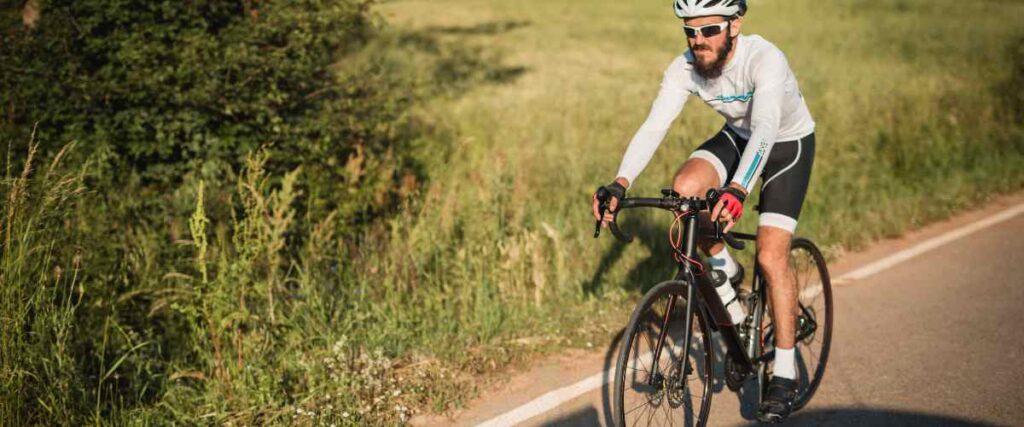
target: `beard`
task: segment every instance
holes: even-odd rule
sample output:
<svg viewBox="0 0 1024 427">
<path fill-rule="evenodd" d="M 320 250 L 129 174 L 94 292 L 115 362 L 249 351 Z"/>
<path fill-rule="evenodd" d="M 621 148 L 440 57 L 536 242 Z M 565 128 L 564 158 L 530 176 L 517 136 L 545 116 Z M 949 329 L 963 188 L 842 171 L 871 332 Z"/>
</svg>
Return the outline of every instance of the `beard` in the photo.
<svg viewBox="0 0 1024 427">
<path fill-rule="evenodd" d="M 694 67 L 697 74 L 705 79 L 713 79 L 717 78 L 721 75 L 729 53 L 732 49 L 733 43 L 733 39 L 731 36 L 731 31 L 727 31 L 726 36 L 726 43 L 715 51 L 715 59 L 709 63 L 705 63 L 700 60 L 698 56 L 694 53 Z M 705 44 L 691 46 L 691 50 L 704 49 L 710 49 L 710 46 Z"/>
</svg>

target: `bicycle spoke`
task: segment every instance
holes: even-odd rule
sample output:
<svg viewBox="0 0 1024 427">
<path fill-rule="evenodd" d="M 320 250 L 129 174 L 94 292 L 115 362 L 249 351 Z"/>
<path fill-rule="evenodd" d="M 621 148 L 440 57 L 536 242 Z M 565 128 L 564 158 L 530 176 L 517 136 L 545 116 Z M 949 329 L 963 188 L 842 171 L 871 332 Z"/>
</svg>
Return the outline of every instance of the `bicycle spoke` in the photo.
<svg viewBox="0 0 1024 427">
<path fill-rule="evenodd" d="M 635 418 L 634 419 L 634 423 L 632 424 L 637 424 L 637 420 L 638 421 L 643 418 L 643 415 L 647 413 L 648 405 L 643 405 L 644 410 L 637 413 L 637 417 Z"/>
<path fill-rule="evenodd" d="M 627 368 L 635 371 L 642 372 L 650 374 L 651 372 L 645 369 L 640 369 L 629 366 Z"/>
<path fill-rule="evenodd" d="M 654 343 L 650 341 L 650 336 L 647 334 L 643 334 L 644 341 L 647 341 L 647 351 L 654 351 Z M 654 373 L 654 367 L 656 364 L 654 357 L 651 357 L 650 364 L 650 372 Z M 642 357 L 641 359 L 641 365 L 643 364 Z M 639 353 L 636 354 L 639 355 Z"/>
<path fill-rule="evenodd" d="M 648 416 L 646 425 L 650 426 L 651 425 L 651 421 L 654 419 L 654 415 L 658 414 L 657 413 L 657 409 L 655 409 L 651 411 L 649 416 Z"/>
<path fill-rule="evenodd" d="M 668 420 L 669 426 L 674 426 L 674 422 L 673 424 L 672 419 L 670 408 L 671 406 L 670 404 L 668 405 L 663 405 L 663 406 L 665 410 L 666 419 Z"/>
<path fill-rule="evenodd" d="M 650 403 L 647 401 L 642 401 L 641 403 L 635 406 L 625 413 L 627 415 L 633 412 L 642 407 L 646 407 L 647 403 Z"/>
</svg>

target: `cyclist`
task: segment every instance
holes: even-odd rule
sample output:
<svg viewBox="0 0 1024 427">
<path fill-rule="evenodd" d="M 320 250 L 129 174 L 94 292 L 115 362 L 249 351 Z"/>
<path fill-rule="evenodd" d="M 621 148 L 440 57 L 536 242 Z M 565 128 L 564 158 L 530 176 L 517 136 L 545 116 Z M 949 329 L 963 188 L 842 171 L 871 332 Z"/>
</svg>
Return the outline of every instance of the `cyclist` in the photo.
<svg viewBox="0 0 1024 427">
<path fill-rule="evenodd" d="M 789 415 L 797 392 L 795 350 L 797 292 L 787 255 L 808 185 L 815 151 L 814 123 L 784 54 L 775 46 L 759 36 L 740 34 L 747 7 L 746 0 L 673 0 L 675 14 L 682 21 L 689 48 L 668 66 L 648 117 L 629 143 L 615 180 L 606 187 L 613 195 L 610 205 L 612 211 L 647 164 L 690 95 L 698 97 L 725 118 L 725 124 L 719 132 L 701 145 L 683 164 L 674 177 L 673 189 L 684 197 L 702 196 L 711 188 L 721 188 L 722 195 L 710 215 L 726 222 L 725 231 L 731 229 L 743 214 L 743 203 L 761 176 L 757 244 L 757 260 L 767 280 L 776 332 L 773 376 L 757 416 L 763 422 L 779 422 Z M 723 244 L 704 245 L 711 265 L 729 278 L 718 289 L 735 323 L 742 321 L 744 314 L 735 299 L 734 285 L 742 281 L 742 268 L 732 258 Z M 594 217 L 606 223 L 612 219 L 610 212 L 600 219 L 596 194 L 593 199 Z"/>
</svg>

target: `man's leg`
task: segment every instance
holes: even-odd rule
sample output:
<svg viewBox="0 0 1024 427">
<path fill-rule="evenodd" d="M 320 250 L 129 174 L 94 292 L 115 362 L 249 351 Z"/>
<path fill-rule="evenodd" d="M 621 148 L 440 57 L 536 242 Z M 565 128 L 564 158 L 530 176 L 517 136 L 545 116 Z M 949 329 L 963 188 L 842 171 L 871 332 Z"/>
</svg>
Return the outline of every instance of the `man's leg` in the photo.
<svg viewBox="0 0 1024 427">
<path fill-rule="evenodd" d="M 759 203 L 760 207 L 758 235 L 758 262 L 768 283 L 769 299 L 771 303 L 775 337 L 775 357 L 772 377 L 757 416 L 762 422 L 777 422 L 789 416 L 798 390 L 796 366 L 796 321 L 799 308 L 795 276 L 789 261 L 789 250 L 809 183 L 814 156 L 814 134 L 795 141 L 776 143 L 765 166 Z"/>
<path fill-rule="evenodd" d="M 789 262 L 789 250 L 793 234 L 786 229 L 763 225 L 758 228 L 758 248 L 757 259 L 768 283 L 769 298 L 772 306 L 772 314 L 775 336 L 775 359 L 773 369 L 773 376 L 768 386 L 767 394 L 763 400 L 757 416 L 761 422 L 777 422 L 787 417 L 791 411 L 797 392 L 798 384 L 795 380 L 795 355 L 796 315 L 798 308 L 796 284 Z"/>
<path fill-rule="evenodd" d="M 769 226 L 760 226 L 757 231 L 758 262 L 768 283 L 769 296 L 772 306 L 772 318 L 774 323 L 775 339 L 776 348 L 791 349 L 795 346 L 796 314 L 798 310 L 796 285 L 789 261 L 789 251 L 792 238 L 792 234 L 788 231 L 783 229 Z"/>
</svg>

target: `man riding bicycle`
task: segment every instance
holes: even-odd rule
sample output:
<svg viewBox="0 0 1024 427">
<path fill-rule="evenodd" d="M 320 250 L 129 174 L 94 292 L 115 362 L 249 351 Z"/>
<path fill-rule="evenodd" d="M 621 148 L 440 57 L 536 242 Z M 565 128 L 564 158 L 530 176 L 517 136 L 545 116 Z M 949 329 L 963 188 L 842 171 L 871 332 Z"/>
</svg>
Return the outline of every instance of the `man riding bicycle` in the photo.
<svg viewBox="0 0 1024 427">
<path fill-rule="evenodd" d="M 674 0 L 674 12 L 683 22 L 689 49 L 673 61 L 665 71 L 660 90 L 647 118 L 630 142 L 614 181 L 606 187 L 614 196 L 608 206 L 613 213 L 618 201 L 646 166 L 690 95 L 698 97 L 726 119 L 724 127 L 692 153 L 673 178 L 673 189 L 683 197 L 703 196 L 710 188 L 721 188 L 722 194 L 710 217 L 726 222 L 725 231 L 731 229 L 742 214 L 744 201 L 761 176 L 757 240 L 757 260 L 767 280 L 776 332 L 773 375 L 758 413 L 760 421 L 779 422 L 790 414 L 797 391 L 795 355 L 796 316 L 798 309 L 796 287 L 788 259 L 789 248 L 808 186 L 815 150 L 814 123 L 784 54 L 775 46 L 759 36 L 739 34 L 747 7 L 746 0 Z M 718 289 L 734 323 L 739 324 L 744 316 L 732 286 L 742 282 L 743 272 L 721 242 L 703 246 L 712 266 L 727 276 Z M 601 217 L 596 193 L 593 199 L 594 217 L 606 224 L 613 219 L 610 212 Z"/>
</svg>

